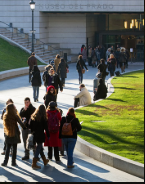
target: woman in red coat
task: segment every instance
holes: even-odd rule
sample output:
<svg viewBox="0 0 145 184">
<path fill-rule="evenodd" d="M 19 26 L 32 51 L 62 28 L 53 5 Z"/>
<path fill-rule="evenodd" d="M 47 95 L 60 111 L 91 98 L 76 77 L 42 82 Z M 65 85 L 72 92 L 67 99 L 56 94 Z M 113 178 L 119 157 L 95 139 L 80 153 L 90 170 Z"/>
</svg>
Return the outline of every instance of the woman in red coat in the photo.
<svg viewBox="0 0 145 184">
<path fill-rule="evenodd" d="M 59 151 L 58 147 L 61 147 L 62 145 L 61 139 L 59 139 L 59 130 L 61 118 L 61 115 L 58 109 L 57 110 L 57 106 L 55 102 L 53 101 L 52 100 L 49 104 L 49 105 L 46 112 L 47 112 L 48 122 L 48 128 L 50 136 L 50 137 L 49 141 L 46 135 L 45 140 L 44 146 L 48 146 L 48 158 L 51 159 L 52 159 L 52 147 L 54 147 L 54 155 L 56 162 L 59 162 L 60 160 L 59 155 Z"/>
</svg>

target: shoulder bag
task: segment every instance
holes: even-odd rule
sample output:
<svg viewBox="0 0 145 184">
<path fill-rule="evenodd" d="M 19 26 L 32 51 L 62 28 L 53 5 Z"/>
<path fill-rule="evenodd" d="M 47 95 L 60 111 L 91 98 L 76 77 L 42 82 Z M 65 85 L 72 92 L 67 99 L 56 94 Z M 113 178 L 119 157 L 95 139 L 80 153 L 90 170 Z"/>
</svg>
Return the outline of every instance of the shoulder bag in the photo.
<svg viewBox="0 0 145 184">
<path fill-rule="evenodd" d="M 79 64 L 82 71 L 82 75 L 83 74 L 85 73 L 85 69 L 82 69 L 80 62 L 79 60 Z"/>
</svg>

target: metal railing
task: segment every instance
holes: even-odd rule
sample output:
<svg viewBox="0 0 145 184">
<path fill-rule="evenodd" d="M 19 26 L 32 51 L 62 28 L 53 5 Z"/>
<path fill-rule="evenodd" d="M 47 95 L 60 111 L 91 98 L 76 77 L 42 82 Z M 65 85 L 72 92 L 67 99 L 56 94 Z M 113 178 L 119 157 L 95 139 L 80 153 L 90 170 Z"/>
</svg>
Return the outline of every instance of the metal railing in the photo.
<svg viewBox="0 0 145 184">
<path fill-rule="evenodd" d="M 31 33 L 24 33 L 22 29 L 19 29 L 14 27 L 10 24 L 8 24 L 2 21 L 0 21 L 0 25 L 2 22 L 2 24 L 6 25 L 6 27 L 2 27 L 0 26 L 0 28 L 3 28 L 7 30 L 9 29 L 9 32 L 6 33 L 10 33 L 11 37 L 10 35 L 11 40 L 13 40 L 15 35 L 20 38 L 19 35 L 23 36 L 21 37 L 28 41 L 26 41 L 27 45 L 28 48 L 31 42 L 32 44 L 31 40 L 32 42 L 32 35 L 29 34 Z M 45 46 L 48 46 L 48 50 L 46 51 L 49 51 L 53 53 L 54 54 L 59 54 L 57 50 L 60 48 L 55 48 L 50 45 L 47 43 L 42 42 L 40 39 L 38 39 L 34 38 L 34 40 L 36 44 L 36 45 L 41 47 L 42 45 L 43 54 L 44 56 L 45 50 Z M 40 44 L 37 44 L 38 41 Z"/>
</svg>

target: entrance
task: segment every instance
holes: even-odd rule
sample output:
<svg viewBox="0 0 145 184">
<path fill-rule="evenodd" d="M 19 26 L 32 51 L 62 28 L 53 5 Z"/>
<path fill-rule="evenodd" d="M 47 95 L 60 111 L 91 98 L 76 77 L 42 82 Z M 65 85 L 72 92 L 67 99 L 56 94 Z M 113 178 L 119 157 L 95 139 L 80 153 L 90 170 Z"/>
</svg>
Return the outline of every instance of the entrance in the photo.
<svg viewBox="0 0 145 184">
<path fill-rule="evenodd" d="M 125 47 L 129 51 L 130 55 L 130 60 L 132 55 L 132 61 L 144 61 L 144 34 L 132 33 L 128 33 L 128 35 L 126 31 L 126 33 L 121 32 L 123 33 L 109 33 L 97 33 L 96 36 L 97 40 L 96 38 L 97 41 L 99 36 L 99 45 L 103 45 L 106 49 L 106 50 L 113 45 L 115 51 L 117 47 L 118 44 L 120 48 L 121 47 Z M 130 49 L 131 48 L 133 48 L 133 52 L 131 56 Z"/>
</svg>

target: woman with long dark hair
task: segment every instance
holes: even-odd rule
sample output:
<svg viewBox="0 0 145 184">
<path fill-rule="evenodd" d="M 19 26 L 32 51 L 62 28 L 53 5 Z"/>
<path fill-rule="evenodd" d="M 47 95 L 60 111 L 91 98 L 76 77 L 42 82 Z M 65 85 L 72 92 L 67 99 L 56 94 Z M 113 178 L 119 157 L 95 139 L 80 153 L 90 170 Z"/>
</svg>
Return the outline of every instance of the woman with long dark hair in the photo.
<svg viewBox="0 0 145 184">
<path fill-rule="evenodd" d="M 82 55 L 79 55 L 77 65 L 76 63 L 76 68 L 78 72 L 79 76 L 79 83 L 80 85 L 83 81 L 83 74 L 82 69 L 84 69 L 84 66 L 88 72 L 88 69 L 82 57 Z"/>
<path fill-rule="evenodd" d="M 69 68 L 66 61 L 62 58 L 60 63 L 58 67 L 58 71 L 57 72 L 60 78 L 61 78 L 61 82 L 63 87 L 65 86 L 65 78 L 67 78 L 67 69 Z"/>
<path fill-rule="evenodd" d="M 41 167 L 37 165 L 38 158 L 39 154 L 40 154 L 43 161 L 44 165 L 48 165 L 46 164 L 50 161 L 47 159 L 46 159 L 45 155 L 44 155 L 42 143 L 46 142 L 45 141 L 45 135 L 44 130 L 46 131 L 47 137 L 48 138 L 49 138 L 49 134 L 47 124 L 47 119 L 46 110 L 44 105 L 40 105 L 36 111 L 35 109 L 35 112 L 31 115 L 31 119 L 29 127 L 34 136 L 34 141 L 33 139 L 34 144 L 37 143 L 35 153 L 32 164 L 32 168 L 35 169 L 40 169 Z"/>
<path fill-rule="evenodd" d="M 16 162 L 17 146 L 18 143 L 21 143 L 20 137 L 20 133 L 17 122 L 18 122 L 23 129 L 25 129 L 25 127 L 24 125 L 17 114 L 17 111 L 14 105 L 14 104 L 11 103 L 6 106 L 6 111 L 3 116 L 3 121 L 5 137 L 6 149 L 4 162 L 0 165 L 3 166 L 7 166 L 7 165 L 9 158 L 10 150 L 11 146 L 13 147 L 12 158 L 12 166 L 16 166 L 17 165 Z"/>
<path fill-rule="evenodd" d="M 38 101 L 39 93 L 39 88 L 41 85 L 41 80 L 40 71 L 38 67 L 38 66 L 35 65 L 33 68 L 32 73 L 32 79 L 31 79 L 33 90 L 33 94 L 34 102 Z"/>
</svg>

